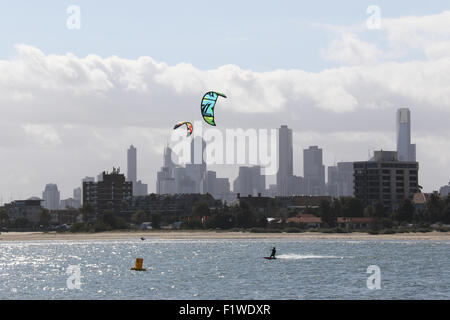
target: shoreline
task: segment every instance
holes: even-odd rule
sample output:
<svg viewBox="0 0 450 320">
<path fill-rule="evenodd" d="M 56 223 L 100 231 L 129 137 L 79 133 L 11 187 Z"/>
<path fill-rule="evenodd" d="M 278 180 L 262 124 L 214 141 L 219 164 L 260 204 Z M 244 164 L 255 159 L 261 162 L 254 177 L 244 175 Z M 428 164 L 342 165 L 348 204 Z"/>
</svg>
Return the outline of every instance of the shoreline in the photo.
<svg viewBox="0 0 450 320">
<path fill-rule="evenodd" d="M 311 239 L 362 240 L 425 240 L 450 241 L 450 232 L 441 232 L 435 231 L 424 233 L 419 232 L 415 233 L 382 234 L 374 235 L 359 232 L 349 233 L 325 233 L 313 232 L 291 233 L 259 233 L 243 232 L 191 230 L 190 231 L 180 230 L 172 230 L 170 231 L 112 231 L 93 233 L 68 233 L 44 232 L 2 232 L 0 235 L 0 244 L 3 242 L 26 241 L 47 240 L 75 241 L 82 240 L 111 240 L 138 239 L 143 237 L 149 240 L 156 239 L 176 240 L 222 239 L 274 239 L 290 239 L 294 240 Z"/>
</svg>

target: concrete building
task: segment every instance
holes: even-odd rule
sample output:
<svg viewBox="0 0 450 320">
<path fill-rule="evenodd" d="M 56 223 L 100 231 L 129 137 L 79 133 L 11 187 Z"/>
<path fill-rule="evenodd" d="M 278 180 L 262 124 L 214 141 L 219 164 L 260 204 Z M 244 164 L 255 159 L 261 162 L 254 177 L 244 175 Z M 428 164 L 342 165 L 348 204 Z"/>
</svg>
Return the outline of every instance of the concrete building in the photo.
<svg viewBox="0 0 450 320">
<path fill-rule="evenodd" d="M 214 171 L 207 171 L 206 178 L 207 176 L 207 182 L 206 184 L 207 188 L 206 192 L 210 194 L 216 199 L 225 200 L 229 200 L 230 196 L 230 186 L 229 179 L 227 178 L 217 178 L 216 172 Z"/>
<path fill-rule="evenodd" d="M 156 191 L 157 194 L 173 194 L 176 192 L 174 174 L 174 170 L 177 166 L 172 159 L 172 150 L 167 146 L 164 151 L 163 166 L 160 171 L 157 172 Z"/>
<path fill-rule="evenodd" d="M 132 190 L 134 185 L 129 181 L 125 181 L 125 176 L 117 169 L 113 168 L 112 173 L 104 172 L 102 181 L 98 182 L 83 182 L 83 203 L 89 204 L 98 212 L 102 212 L 111 207 L 116 211 L 120 211 L 122 204 L 122 202 L 133 195 Z"/>
<path fill-rule="evenodd" d="M 293 196 L 304 195 L 305 193 L 305 182 L 303 177 L 293 175 L 287 178 L 287 187 L 288 185 L 286 197 L 287 196 Z"/>
<path fill-rule="evenodd" d="M 43 190 L 42 199 L 44 200 L 43 205 L 43 207 L 49 210 L 58 210 L 60 205 L 60 193 L 58 189 L 56 184 L 47 184 L 44 191 Z"/>
<path fill-rule="evenodd" d="M 191 163 L 186 163 L 185 167 L 176 166 L 172 159 L 172 150 L 167 146 L 164 153 L 164 165 L 157 174 L 157 180 L 156 184 L 157 194 L 164 194 L 185 193 L 189 194 L 194 193 L 206 193 L 208 188 L 207 185 L 207 180 L 206 163 L 203 156 L 206 144 L 200 136 L 192 139 L 190 147 L 190 157 Z"/>
<path fill-rule="evenodd" d="M 82 197 L 82 189 L 79 187 L 78 187 L 73 190 L 73 199 L 78 200 L 80 203 L 81 205 Z"/>
<path fill-rule="evenodd" d="M 345 196 L 354 196 L 354 173 L 353 162 L 337 162 L 337 170 L 338 174 L 337 178 L 338 192 L 338 197 Z"/>
<path fill-rule="evenodd" d="M 235 197 L 231 196 L 230 183 L 228 178 L 216 178 L 215 190 L 214 197 L 217 199 L 225 200 L 228 202 Z"/>
<path fill-rule="evenodd" d="M 259 166 L 245 167 L 247 166 L 240 166 L 239 169 L 239 175 L 235 180 L 233 186 L 233 193 L 239 193 L 244 196 L 245 195 L 251 195 L 255 196 L 259 193 L 265 192 L 265 176 L 261 174 L 261 167 Z"/>
<path fill-rule="evenodd" d="M 136 196 L 144 196 L 148 195 L 148 185 L 141 182 L 143 181 L 139 180 L 135 182 L 133 186 L 133 195 Z"/>
<path fill-rule="evenodd" d="M 325 167 L 323 163 L 322 149 L 319 149 L 318 146 L 311 146 L 307 149 L 303 149 L 303 163 L 304 171 L 305 187 L 305 191 L 307 195 L 326 195 L 325 178 Z"/>
<path fill-rule="evenodd" d="M 292 129 L 290 129 L 285 125 L 281 125 L 280 129 L 278 129 L 279 138 L 278 149 L 278 169 L 276 181 L 278 195 L 287 195 L 290 193 L 288 183 L 289 178 L 293 176 L 293 150 Z"/>
<path fill-rule="evenodd" d="M 354 192 L 354 175 L 353 162 L 338 162 L 336 166 L 332 166 L 328 167 L 328 174 L 327 191 L 328 195 L 335 197 L 348 196 L 353 196 Z"/>
<path fill-rule="evenodd" d="M 34 197 L 26 200 L 16 200 L 10 203 L 5 204 L 4 206 L 11 222 L 19 218 L 26 218 L 30 224 L 35 224 L 39 222 L 39 213 L 42 208 L 41 203 L 42 205 L 43 200 Z"/>
<path fill-rule="evenodd" d="M 277 185 L 275 184 L 270 184 L 268 189 L 267 192 L 268 196 L 270 197 L 274 197 L 278 195 Z"/>
<path fill-rule="evenodd" d="M 445 186 L 442 186 L 440 189 L 439 193 L 441 197 L 447 197 L 450 193 L 450 181 L 449 184 Z"/>
<path fill-rule="evenodd" d="M 354 196 L 362 200 L 365 205 L 373 205 L 380 201 L 387 209 L 395 209 L 402 200 L 408 198 L 412 200 L 415 192 L 420 192 L 418 182 L 418 172 L 419 166 L 418 162 L 414 162 L 398 161 L 397 152 L 391 151 L 374 151 L 374 157 L 368 161 L 354 162 Z"/>
<path fill-rule="evenodd" d="M 60 205 L 59 209 L 63 210 L 72 209 L 77 209 L 81 207 L 81 201 L 77 199 L 71 198 L 67 198 L 69 199 L 64 199 L 60 201 Z"/>
<path fill-rule="evenodd" d="M 327 181 L 327 194 L 333 197 L 338 197 L 338 170 L 337 166 L 329 166 L 327 169 L 328 176 Z"/>
<path fill-rule="evenodd" d="M 411 143 L 411 119 L 410 110 L 407 108 L 401 108 L 397 110 L 396 119 L 397 146 L 398 161 L 416 161 L 416 145 Z"/>
<path fill-rule="evenodd" d="M 201 164 L 186 164 L 185 168 L 181 167 L 174 168 L 175 189 L 175 193 L 206 193 L 207 187 L 205 165 Z"/>
</svg>

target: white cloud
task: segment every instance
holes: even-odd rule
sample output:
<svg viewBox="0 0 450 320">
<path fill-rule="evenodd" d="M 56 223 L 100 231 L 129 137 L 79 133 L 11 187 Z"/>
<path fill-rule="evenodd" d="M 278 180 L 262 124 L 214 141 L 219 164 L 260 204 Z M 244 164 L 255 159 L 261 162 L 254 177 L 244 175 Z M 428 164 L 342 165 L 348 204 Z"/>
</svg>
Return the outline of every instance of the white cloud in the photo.
<svg viewBox="0 0 450 320">
<path fill-rule="evenodd" d="M 381 16 L 381 28 L 375 30 L 369 29 L 362 23 L 351 26 L 335 26 L 324 24 L 315 24 L 318 26 L 330 31 L 335 34 L 335 38 L 326 49 L 322 50 L 322 56 L 327 60 L 345 65 L 364 65 L 390 61 L 400 61 L 400 59 L 416 58 L 422 56 L 428 60 L 435 60 L 449 57 L 450 51 L 450 11 L 445 11 L 441 13 L 422 16 L 407 16 L 392 18 Z M 361 39 L 372 39 L 371 41 Z"/>
<path fill-rule="evenodd" d="M 23 126 L 23 127 L 26 134 L 34 144 L 35 143 L 45 147 L 55 147 L 61 144 L 61 140 L 57 132 L 53 127 L 47 125 L 27 124 Z"/>
<path fill-rule="evenodd" d="M 347 32 L 342 43 L 337 42 L 329 47 L 341 56 L 334 56 L 340 61 L 352 61 L 351 66 L 328 69 L 316 73 L 299 70 L 276 70 L 260 73 L 230 65 L 204 71 L 186 63 L 171 66 L 148 57 L 131 60 L 118 57 L 103 58 L 95 55 L 79 58 L 72 54 L 60 55 L 45 54 L 38 48 L 26 45 L 17 45 L 17 55 L 14 59 L 0 61 L 0 148 L 5 156 L 0 167 L 0 176 L 12 172 L 23 181 L 31 181 L 27 186 L 9 181 L 0 182 L 0 193 L 7 194 L 11 188 L 17 188 L 31 195 L 38 195 L 47 182 L 57 182 L 67 197 L 85 175 L 93 176 L 113 166 L 125 168 L 126 150 L 130 144 L 135 144 L 140 155 L 140 178 L 150 184 L 148 189 L 153 190 L 157 171 L 161 165 L 163 148 L 176 122 L 201 120 L 200 101 L 203 94 L 210 90 L 224 92 L 229 99 L 221 99 L 216 108 L 216 121 L 221 128 L 276 128 L 285 123 L 298 133 L 296 149 L 300 150 L 311 145 L 318 145 L 324 148 L 328 165 L 333 163 L 334 156 L 339 160 L 365 159 L 369 148 L 393 149 L 395 136 L 394 131 L 395 108 L 407 106 L 412 109 L 413 127 L 427 133 L 427 138 L 416 138 L 417 147 L 426 190 L 436 189 L 443 177 L 449 178 L 448 163 L 450 148 L 446 148 L 448 121 L 450 114 L 450 58 L 444 56 L 448 45 L 444 40 L 426 45 L 439 59 L 419 61 L 397 62 L 378 60 L 381 55 L 377 48 L 363 42 Z M 444 160 L 437 162 L 427 156 L 434 148 Z"/>
<path fill-rule="evenodd" d="M 333 40 L 329 47 L 321 52 L 325 59 L 347 65 L 352 65 L 373 64 L 378 62 L 384 53 L 374 45 L 360 40 L 355 34 L 344 33 L 337 39 Z"/>
</svg>

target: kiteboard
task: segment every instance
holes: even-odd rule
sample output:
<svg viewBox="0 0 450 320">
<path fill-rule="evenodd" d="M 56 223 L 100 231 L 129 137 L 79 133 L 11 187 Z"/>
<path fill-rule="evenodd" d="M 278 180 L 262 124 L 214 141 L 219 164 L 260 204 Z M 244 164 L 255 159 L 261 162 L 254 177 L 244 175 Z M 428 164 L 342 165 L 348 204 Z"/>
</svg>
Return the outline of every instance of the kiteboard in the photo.
<svg viewBox="0 0 450 320">
<path fill-rule="evenodd" d="M 276 259 L 276 257 L 264 257 L 264 259 L 273 260 L 271 259 Z"/>
</svg>

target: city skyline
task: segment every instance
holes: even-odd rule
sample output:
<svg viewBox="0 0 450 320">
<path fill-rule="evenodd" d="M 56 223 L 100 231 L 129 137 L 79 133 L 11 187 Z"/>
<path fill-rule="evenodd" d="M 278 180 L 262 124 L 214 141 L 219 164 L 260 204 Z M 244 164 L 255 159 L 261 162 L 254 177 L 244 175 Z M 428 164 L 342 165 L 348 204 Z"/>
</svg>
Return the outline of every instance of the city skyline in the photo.
<svg viewBox="0 0 450 320">
<path fill-rule="evenodd" d="M 333 196 L 352 195 L 350 191 L 353 181 L 349 181 L 353 171 L 353 162 L 342 162 L 326 167 L 323 163 L 323 150 L 317 146 L 310 146 L 303 150 L 303 168 L 304 176 L 294 176 L 293 171 L 294 149 L 291 129 L 286 125 L 281 125 L 278 131 L 278 140 L 277 157 L 279 164 L 276 181 L 278 185 L 272 185 L 265 180 L 270 176 L 260 175 L 261 167 L 257 165 L 239 166 L 239 173 L 233 182 L 233 190 L 230 189 L 230 177 L 217 178 L 217 172 L 209 170 L 205 161 L 206 151 L 206 144 L 203 138 L 198 136 L 192 139 L 189 145 L 190 155 L 190 162 L 184 165 L 178 164 L 172 160 L 178 158 L 177 154 L 172 155 L 172 149 L 167 145 L 164 150 L 163 157 L 163 165 L 156 181 L 156 191 L 152 192 L 147 192 L 147 184 L 143 184 L 141 180 L 137 180 L 137 149 L 132 144 L 127 150 L 127 172 L 126 179 L 132 183 L 139 191 L 133 191 L 134 196 L 152 193 L 162 194 L 189 193 L 210 193 L 224 200 L 236 193 L 254 195 L 260 194 L 293 195 L 329 195 Z M 409 108 L 398 108 L 396 114 L 396 123 L 397 145 L 396 157 L 401 161 L 415 161 L 415 145 L 410 144 L 411 129 L 410 125 L 411 117 Z M 77 188 L 73 189 L 73 198 L 60 199 L 60 193 L 56 184 L 48 183 L 42 197 L 44 207 L 55 210 L 66 206 L 77 207 Z M 403 150 L 406 157 L 413 157 L 413 160 L 401 159 L 400 155 Z M 195 185 L 183 187 L 185 178 Z M 82 181 L 94 182 L 95 178 L 86 176 Z M 217 187 L 222 189 L 221 197 L 213 191 Z M 97 181 L 102 181 L 104 171 L 97 176 Z M 228 185 L 228 191 L 222 188 L 225 180 Z M 366 160 L 371 161 L 380 151 L 376 151 L 373 156 Z M 167 186 L 165 181 L 172 182 L 172 186 Z M 221 184 L 214 188 L 216 181 Z M 328 173 L 327 180 L 325 173 L 326 169 Z M 276 186 L 276 190 L 272 190 L 272 186 Z M 246 144 L 246 149 L 250 148 Z"/>
<path fill-rule="evenodd" d="M 8 10 L 18 10 L 20 23 L 6 18 L 4 30 L 11 30 L 16 26 L 34 31 L 32 37 L 6 34 L 0 64 L 0 148 L 2 156 L 0 195 L 4 201 L 38 195 L 47 183 L 57 183 L 62 198 L 70 197 L 73 188 L 79 185 L 80 177 L 93 176 L 112 166 L 126 168 L 126 157 L 122 152 L 132 144 L 139 148 L 139 178 L 150 186 L 148 192 L 156 192 L 155 183 L 161 155 L 175 123 L 185 120 L 202 120 L 199 110 L 200 98 L 207 90 L 218 90 L 228 95 L 216 110 L 217 129 L 238 128 L 274 129 L 285 123 L 293 132 L 293 175 L 304 176 L 301 150 L 316 145 L 324 150 L 323 162 L 326 167 L 339 162 L 366 160 L 373 150 L 396 150 L 396 132 L 394 114 L 398 108 L 409 108 L 413 116 L 411 140 L 417 147 L 416 159 L 421 165 L 421 182 L 425 192 L 437 190 L 449 181 L 450 145 L 448 121 L 450 117 L 449 70 L 449 13 L 440 3 L 427 8 L 417 1 L 406 12 L 402 5 L 383 3 L 381 29 L 367 29 L 367 5 L 357 1 L 349 12 L 335 5 L 337 11 L 353 18 L 347 20 L 318 13 L 300 22 L 309 26 L 308 36 L 294 21 L 284 21 L 284 15 L 272 5 L 261 9 L 266 17 L 273 13 L 275 21 L 283 21 L 276 34 L 289 35 L 296 47 L 283 58 L 262 54 L 269 44 L 277 39 L 272 32 L 270 41 L 255 38 L 239 13 L 229 12 L 229 18 L 243 28 L 233 27 L 233 34 L 224 35 L 223 42 L 235 45 L 218 47 L 212 55 L 200 54 L 200 47 L 184 42 L 191 50 L 175 53 L 168 43 L 157 48 L 148 46 L 126 50 L 103 46 L 99 25 L 90 18 L 97 13 L 100 5 L 80 1 L 84 22 L 80 30 L 68 30 L 65 23 L 66 7 L 60 4 L 61 18 L 57 14 L 39 24 L 35 20 L 49 15 L 50 3 L 36 7 L 39 13 L 32 17 L 18 3 Z M 219 176 L 234 179 L 238 173 L 238 167 L 211 167 Z M 229 48 L 249 41 L 258 46 L 229 55 Z M 114 42 L 131 41 L 122 31 Z M 50 45 L 47 39 L 53 39 L 47 32 L 63 41 Z M 85 36 L 98 45 L 81 45 Z M 131 23 L 127 32 L 143 32 Z M 254 20 L 255 27 L 263 26 L 266 19 Z M 285 3 L 290 8 L 301 8 L 303 4 Z M 118 6 L 110 5 L 114 13 L 122 12 Z M 267 184 L 273 184 L 276 177 L 267 177 Z M 221 53 L 216 60 L 208 57 Z"/>
<path fill-rule="evenodd" d="M 297 178 L 304 179 L 303 194 L 316 195 L 333 195 L 333 192 L 329 190 L 329 184 L 338 181 L 334 177 L 332 182 L 329 177 L 337 174 L 335 164 L 327 166 L 323 165 L 323 156 L 322 149 L 317 146 L 309 146 L 303 150 L 303 175 Z M 281 170 L 279 170 L 277 175 L 284 175 L 285 183 L 287 188 L 287 177 L 297 177 L 293 175 L 294 159 L 292 131 L 287 125 L 282 125 L 278 130 L 279 139 L 278 142 L 279 147 L 277 157 L 283 162 Z M 396 114 L 396 135 L 397 149 L 399 149 L 401 137 L 403 140 L 403 144 L 409 146 L 411 133 L 410 121 L 411 117 L 409 108 L 398 108 Z M 147 191 L 147 184 L 142 184 L 141 180 L 137 181 L 137 149 L 132 144 L 127 150 L 127 180 L 144 187 Z M 206 183 L 207 176 L 210 172 L 216 175 L 216 171 L 206 171 L 207 169 L 204 160 L 199 159 L 199 151 L 205 151 L 206 144 L 201 138 L 202 144 L 194 143 L 194 138 L 190 146 L 191 155 L 190 161 L 194 163 L 199 161 L 203 161 L 202 168 L 205 181 L 201 183 Z M 59 205 L 46 205 L 45 195 L 45 191 L 42 196 L 44 207 L 48 207 L 53 209 L 62 207 L 64 201 L 71 201 L 75 198 L 75 190 L 78 188 L 73 189 L 73 198 L 64 199 L 60 194 L 56 183 L 48 183 L 45 188 L 46 190 L 50 187 L 56 190 L 58 201 L 51 200 Z M 172 162 L 172 150 L 166 145 L 163 155 L 163 168 L 170 162 L 171 171 L 177 168 L 182 169 L 180 166 Z M 262 175 L 264 183 L 264 188 L 257 191 L 248 193 L 253 194 L 260 192 L 270 193 L 270 181 L 266 181 L 270 176 Z M 239 177 L 239 173 L 235 178 L 225 177 L 220 179 L 226 179 L 228 183 L 236 186 Z M 248 170 L 255 166 L 250 165 L 246 166 L 234 165 L 241 172 L 242 169 Z M 197 192 L 204 193 L 208 192 L 206 187 L 200 187 Z M 86 176 L 82 181 L 95 181 L 95 178 Z M 156 190 L 151 192 L 145 192 L 135 195 L 143 195 L 153 193 L 158 193 L 157 187 Z M 234 186 L 231 193 L 240 193 L 239 186 L 236 191 Z M 403 133 L 399 129 L 402 123 L 408 125 L 404 127 Z M 411 156 L 410 147 L 407 147 L 407 156 Z M 311 179 L 315 181 L 314 184 L 320 184 L 310 187 Z M 339 162 L 338 165 L 342 165 L 353 162 Z M 288 194 L 278 190 L 277 195 Z M 97 177 L 97 181 L 101 181 L 101 172 Z M 328 176 L 325 180 L 325 170 L 328 170 Z M 413 156 L 415 160 L 415 143 L 414 145 Z M 177 187 L 175 187 L 173 193 L 177 193 Z M 435 191 L 439 190 L 442 186 L 438 186 Z M 175 177 L 173 171 L 171 177 Z M 315 168 L 316 165 L 322 168 Z M 255 169 L 260 167 L 256 165 Z M 306 169 L 305 165 L 310 168 Z M 308 159 L 307 163 L 304 159 Z"/>
</svg>

